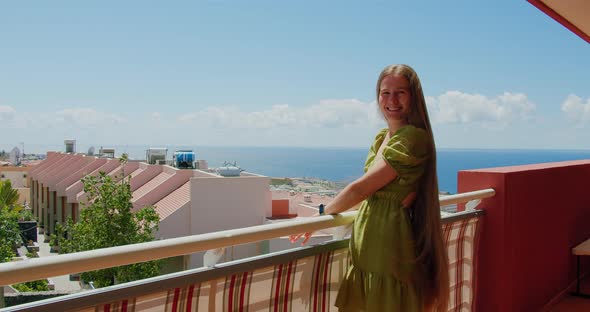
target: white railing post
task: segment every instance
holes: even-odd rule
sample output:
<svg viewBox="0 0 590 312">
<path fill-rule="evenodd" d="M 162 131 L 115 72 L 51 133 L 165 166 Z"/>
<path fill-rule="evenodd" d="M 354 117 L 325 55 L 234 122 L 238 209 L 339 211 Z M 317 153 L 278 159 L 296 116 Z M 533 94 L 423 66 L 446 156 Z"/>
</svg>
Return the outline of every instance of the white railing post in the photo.
<svg viewBox="0 0 590 312">
<path fill-rule="evenodd" d="M 223 248 L 219 248 L 208 250 L 207 250 L 203 256 L 203 260 L 204 266 L 208 267 L 212 267 L 216 265 L 221 260 L 225 253 L 226 247 L 221 247 Z"/>
</svg>

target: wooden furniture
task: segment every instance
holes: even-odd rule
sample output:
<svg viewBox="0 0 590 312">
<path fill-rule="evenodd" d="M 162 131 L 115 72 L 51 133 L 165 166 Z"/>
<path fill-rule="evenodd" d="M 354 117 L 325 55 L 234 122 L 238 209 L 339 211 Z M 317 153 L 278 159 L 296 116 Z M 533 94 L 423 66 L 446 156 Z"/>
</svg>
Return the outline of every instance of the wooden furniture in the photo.
<svg viewBox="0 0 590 312">
<path fill-rule="evenodd" d="M 590 256 L 590 239 L 588 239 L 571 250 L 573 251 L 572 252 L 577 258 L 577 283 L 576 290 L 572 295 L 590 299 L 590 294 L 582 293 L 580 291 L 580 282 L 581 278 L 580 265 L 580 258 L 583 256 Z"/>
</svg>

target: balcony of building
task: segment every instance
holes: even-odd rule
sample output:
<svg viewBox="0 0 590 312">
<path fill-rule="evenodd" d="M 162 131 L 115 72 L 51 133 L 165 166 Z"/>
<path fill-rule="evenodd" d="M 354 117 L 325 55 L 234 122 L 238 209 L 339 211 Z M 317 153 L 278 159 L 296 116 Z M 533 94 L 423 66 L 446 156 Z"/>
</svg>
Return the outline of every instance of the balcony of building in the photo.
<svg viewBox="0 0 590 312">
<path fill-rule="evenodd" d="M 575 291 L 578 273 L 572 248 L 590 237 L 590 196 L 587 191 L 590 178 L 590 160 L 463 171 L 458 173 L 458 195 L 441 197 L 441 205 L 458 204 L 460 212 L 443 217 L 443 228 L 450 261 L 449 270 L 451 278 L 450 311 L 586 311 L 590 306 L 590 300 L 571 297 L 570 293 Z M 11 307 L 10 311 L 104 310 L 171 311 L 207 310 L 211 311 L 306 310 L 335 310 L 332 305 L 347 264 L 346 239 L 338 239 L 326 243 L 260 255 L 245 259 L 219 263 L 204 261 L 207 266 L 148 279 Z M 225 248 L 236 245 L 279 239 L 293 233 L 343 226 L 351 223 L 355 215 L 354 211 L 335 216 L 317 217 L 152 242 L 30 260 L 25 262 L 0 264 L 0 284 L 5 285 L 57 275 L 68 274 L 209 250 L 208 255 L 212 260 Z M 584 277 L 590 269 L 590 262 L 582 256 L 580 276 Z M 583 283 L 582 292 L 588 290 Z"/>
</svg>

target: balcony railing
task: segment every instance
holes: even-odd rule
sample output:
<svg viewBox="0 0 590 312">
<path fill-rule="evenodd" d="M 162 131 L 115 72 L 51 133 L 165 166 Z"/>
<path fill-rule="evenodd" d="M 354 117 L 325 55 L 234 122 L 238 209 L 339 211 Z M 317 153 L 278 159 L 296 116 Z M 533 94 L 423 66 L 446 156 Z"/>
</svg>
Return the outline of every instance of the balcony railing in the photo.
<svg viewBox="0 0 590 312">
<path fill-rule="evenodd" d="M 193 311 L 205 309 L 211 311 L 239 311 L 246 306 L 249 311 L 272 310 L 280 311 L 314 309 L 330 310 L 340 283 L 348 267 L 347 240 L 339 240 L 316 246 L 300 247 L 289 250 L 166 275 L 11 307 L 9 311 L 18 311 L 115 310 Z M 11 263 L 0 264 L 0 286 L 54 276 L 118 266 L 271 239 L 297 233 L 306 232 L 350 224 L 354 220 L 356 210 L 333 216 L 326 216 L 198 235 L 55 256 Z M 443 231 L 446 245 L 449 252 L 449 267 L 451 287 L 451 310 L 471 309 L 474 297 L 474 268 L 477 249 L 477 236 L 479 219 L 483 211 L 474 210 L 454 214 L 443 218 Z M 473 192 L 441 197 L 441 205 L 459 204 L 494 196 L 493 188 Z"/>
</svg>

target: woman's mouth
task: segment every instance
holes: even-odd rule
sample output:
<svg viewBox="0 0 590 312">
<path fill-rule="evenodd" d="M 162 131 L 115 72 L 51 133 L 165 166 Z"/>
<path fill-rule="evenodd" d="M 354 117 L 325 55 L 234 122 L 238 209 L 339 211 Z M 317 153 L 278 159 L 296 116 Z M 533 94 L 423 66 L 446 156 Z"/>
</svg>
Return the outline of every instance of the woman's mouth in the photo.
<svg viewBox="0 0 590 312">
<path fill-rule="evenodd" d="M 401 107 L 397 106 L 385 106 L 385 110 L 389 112 L 399 112 L 403 109 Z"/>
</svg>

